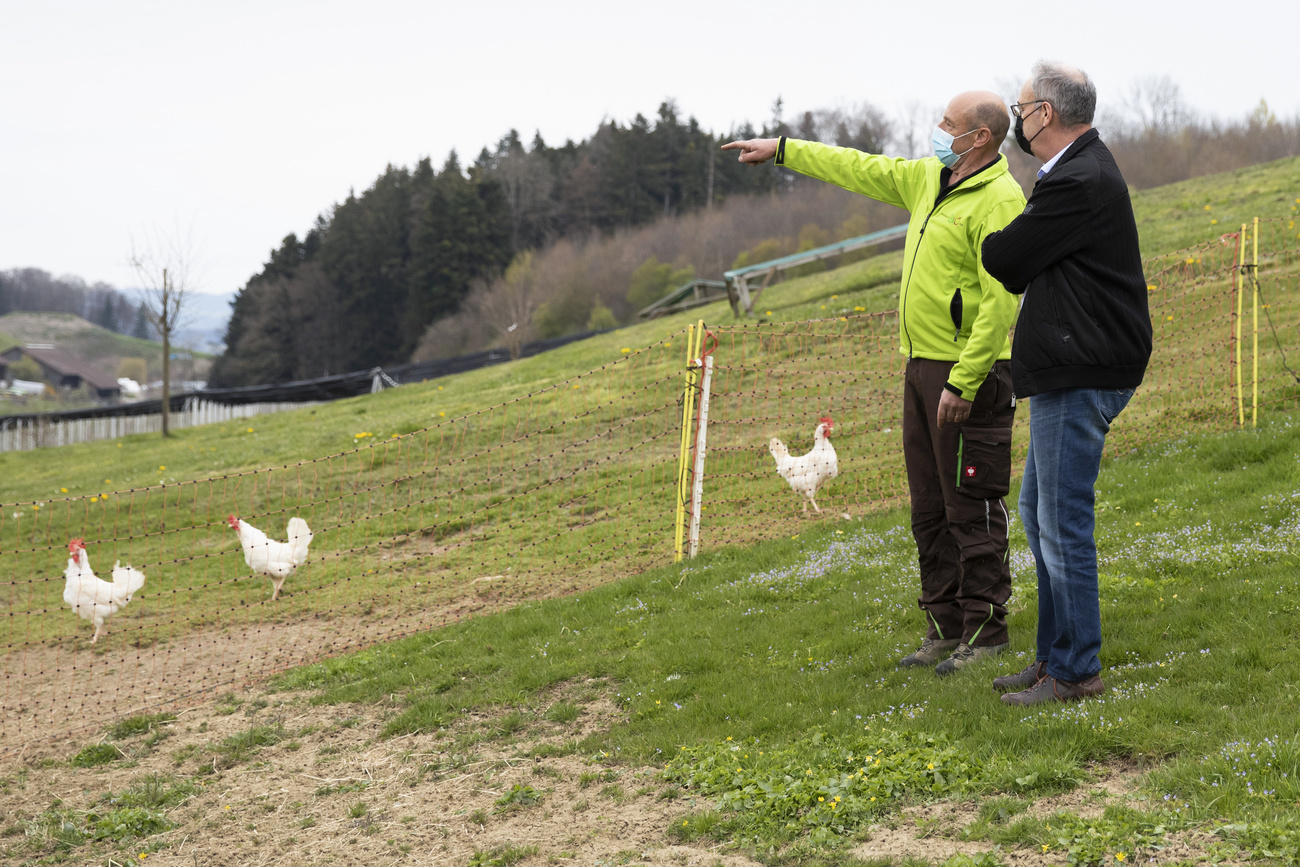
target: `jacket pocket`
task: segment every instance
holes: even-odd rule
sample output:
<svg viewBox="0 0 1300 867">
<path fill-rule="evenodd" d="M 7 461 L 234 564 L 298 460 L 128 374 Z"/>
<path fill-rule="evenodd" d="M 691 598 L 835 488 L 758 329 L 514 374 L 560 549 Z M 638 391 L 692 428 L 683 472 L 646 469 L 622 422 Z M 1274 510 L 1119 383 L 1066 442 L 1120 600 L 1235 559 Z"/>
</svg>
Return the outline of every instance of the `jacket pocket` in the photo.
<svg viewBox="0 0 1300 867">
<path fill-rule="evenodd" d="M 950 302 L 949 309 L 950 317 L 955 329 L 954 338 L 954 342 L 957 342 L 961 332 L 963 316 L 963 302 L 961 288 L 956 288 Z"/>
<path fill-rule="evenodd" d="M 983 499 L 997 499 L 1005 496 L 1009 493 L 1012 426 L 992 426 L 965 424 L 961 429 L 958 446 L 956 487 L 959 492 L 971 497 Z"/>
</svg>

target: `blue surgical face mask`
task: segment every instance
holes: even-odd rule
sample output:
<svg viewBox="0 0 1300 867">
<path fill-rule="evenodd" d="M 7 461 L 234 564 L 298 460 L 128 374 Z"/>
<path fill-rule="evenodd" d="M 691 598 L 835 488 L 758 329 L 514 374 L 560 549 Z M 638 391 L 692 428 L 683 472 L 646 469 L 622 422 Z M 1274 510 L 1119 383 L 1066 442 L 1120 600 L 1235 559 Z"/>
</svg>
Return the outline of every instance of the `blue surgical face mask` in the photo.
<svg viewBox="0 0 1300 867">
<path fill-rule="evenodd" d="M 978 129 L 972 130 L 955 137 L 950 133 L 936 126 L 932 136 L 932 143 L 935 155 L 945 167 L 951 168 L 967 153 L 974 149 L 973 147 L 959 154 L 954 152 L 951 147 L 956 138 L 960 138 L 978 131 Z"/>
</svg>

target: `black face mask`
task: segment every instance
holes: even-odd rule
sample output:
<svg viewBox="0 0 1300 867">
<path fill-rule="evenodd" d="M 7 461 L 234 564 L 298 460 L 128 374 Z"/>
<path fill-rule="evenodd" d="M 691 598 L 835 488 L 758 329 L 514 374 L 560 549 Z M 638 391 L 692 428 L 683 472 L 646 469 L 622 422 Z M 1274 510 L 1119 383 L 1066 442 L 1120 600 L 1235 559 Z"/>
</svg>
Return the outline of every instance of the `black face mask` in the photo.
<svg viewBox="0 0 1300 867">
<path fill-rule="evenodd" d="M 1043 127 L 1038 131 L 1033 138 L 1028 138 L 1024 135 L 1023 126 L 1023 118 L 1017 116 L 1014 131 L 1017 144 L 1028 155 L 1033 156 L 1031 145 L 1032 141 L 1043 131 Z"/>
</svg>

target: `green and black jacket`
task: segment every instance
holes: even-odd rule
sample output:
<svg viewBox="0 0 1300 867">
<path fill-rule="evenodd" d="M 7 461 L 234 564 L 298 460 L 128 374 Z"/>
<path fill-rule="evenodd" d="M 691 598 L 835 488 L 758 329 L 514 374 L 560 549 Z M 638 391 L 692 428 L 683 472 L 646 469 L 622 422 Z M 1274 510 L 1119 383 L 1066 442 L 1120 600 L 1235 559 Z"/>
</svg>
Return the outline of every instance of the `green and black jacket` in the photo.
<svg viewBox="0 0 1300 867">
<path fill-rule="evenodd" d="M 899 306 L 901 351 L 909 357 L 956 362 L 948 380 L 948 389 L 972 401 L 995 360 L 1011 358 L 1011 347 L 1008 334 L 1017 312 L 1017 299 L 983 268 L 981 246 L 988 234 L 1001 230 L 1021 214 L 1026 201 L 1021 189 L 1011 176 L 1004 156 L 954 186 L 946 186 L 951 173 L 934 157 L 912 160 L 868 154 L 860 151 L 782 137 L 777 151 L 776 164 L 909 211 L 911 215 L 906 241 Z"/>
</svg>

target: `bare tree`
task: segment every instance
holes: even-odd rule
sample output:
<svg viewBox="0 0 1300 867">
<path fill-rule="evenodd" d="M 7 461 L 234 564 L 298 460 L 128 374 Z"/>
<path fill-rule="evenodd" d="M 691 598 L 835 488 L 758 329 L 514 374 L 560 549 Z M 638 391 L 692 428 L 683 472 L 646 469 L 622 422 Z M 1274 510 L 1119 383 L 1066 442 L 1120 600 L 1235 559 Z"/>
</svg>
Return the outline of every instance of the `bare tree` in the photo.
<svg viewBox="0 0 1300 867">
<path fill-rule="evenodd" d="M 502 277 L 487 281 L 477 281 L 467 299 L 467 304 L 498 333 L 510 352 L 512 360 L 518 358 L 523 344 L 532 332 L 532 318 L 543 300 L 534 269 L 534 255 L 530 250 L 518 255 Z"/>
<path fill-rule="evenodd" d="M 922 101 L 913 99 L 904 103 L 899 110 L 895 133 L 900 156 L 914 159 L 929 155 L 931 151 L 931 132 L 941 119 L 943 114 L 943 107 L 936 107 Z"/>
<path fill-rule="evenodd" d="M 1149 135 L 1171 135 L 1190 125 L 1195 119 L 1194 114 L 1183 100 L 1180 87 L 1168 74 L 1159 76 L 1147 76 L 1136 80 L 1131 87 L 1129 95 L 1124 99 L 1124 107 L 1133 116 L 1143 132 Z"/>
<path fill-rule="evenodd" d="M 159 335 L 162 342 L 162 437 L 170 436 L 171 355 L 172 338 L 180 328 L 186 300 L 195 289 L 196 277 L 194 273 L 196 259 L 190 234 L 177 231 L 168 237 L 156 232 L 151 241 L 139 247 L 132 239 L 130 262 L 140 281 L 140 301 L 150 324 Z"/>
</svg>

